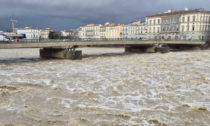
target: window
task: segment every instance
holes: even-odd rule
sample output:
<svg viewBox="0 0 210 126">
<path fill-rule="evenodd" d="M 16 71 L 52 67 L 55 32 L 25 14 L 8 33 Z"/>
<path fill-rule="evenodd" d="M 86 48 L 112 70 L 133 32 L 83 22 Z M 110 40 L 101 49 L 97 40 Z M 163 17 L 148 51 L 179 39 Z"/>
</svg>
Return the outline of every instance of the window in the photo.
<svg viewBox="0 0 210 126">
<path fill-rule="evenodd" d="M 157 32 L 159 33 L 159 26 L 158 29 L 157 27 L 158 31 Z"/>
<path fill-rule="evenodd" d="M 177 22 L 179 22 L 179 18 L 177 18 Z"/>
<path fill-rule="evenodd" d="M 151 24 L 151 19 L 150 21 L 150 26 Z"/>
<path fill-rule="evenodd" d="M 195 27 L 193 25 L 192 27 L 192 31 L 194 31 Z"/>
<path fill-rule="evenodd" d="M 153 33 L 155 33 L 155 26 L 153 29 Z"/>
<path fill-rule="evenodd" d="M 187 26 L 187 31 L 189 31 L 189 26 Z"/>
<path fill-rule="evenodd" d="M 165 23 L 165 20 L 163 18 L 162 22 Z"/>
<path fill-rule="evenodd" d="M 156 21 L 154 19 L 154 24 L 156 24 Z"/>
<path fill-rule="evenodd" d="M 182 26 L 182 31 L 184 31 L 184 26 Z"/>
<path fill-rule="evenodd" d="M 190 22 L 190 16 L 188 16 L 188 22 Z"/>
<path fill-rule="evenodd" d="M 200 16 L 200 21 L 202 21 L 202 16 Z"/>
<path fill-rule="evenodd" d="M 203 18 L 203 21 L 205 21 L 205 15 Z"/>
<path fill-rule="evenodd" d="M 158 24 L 160 24 L 160 19 L 158 19 Z"/>
<path fill-rule="evenodd" d="M 193 22 L 195 22 L 195 16 L 193 16 Z"/>
<path fill-rule="evenodd" d="M 185 17 L 182 17 L 182 22 L 186 21 L 185 20 Z"/>
</svg>

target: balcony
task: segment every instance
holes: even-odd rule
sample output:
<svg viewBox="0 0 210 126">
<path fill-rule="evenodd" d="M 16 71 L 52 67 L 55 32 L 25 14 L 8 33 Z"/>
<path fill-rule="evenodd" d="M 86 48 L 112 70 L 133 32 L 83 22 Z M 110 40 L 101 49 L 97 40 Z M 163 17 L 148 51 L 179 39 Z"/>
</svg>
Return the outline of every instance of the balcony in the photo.
<svg viewBox="0 0 210 126">
<path fill-rule="evenodd" d="M 103 29 L 100 29 L 100 32 L 105 32 L 107 30 Z"/>
<path fill-rule="evenodd" d="M 86 30 L 86 32 L 94 32 L 94 30 Z"/>
<path fill-rule="evenodd" d="M 171 31 L 162 31 L 159 33 L 179 33 L 181 31 L 173 30 Z"/>
</svg>

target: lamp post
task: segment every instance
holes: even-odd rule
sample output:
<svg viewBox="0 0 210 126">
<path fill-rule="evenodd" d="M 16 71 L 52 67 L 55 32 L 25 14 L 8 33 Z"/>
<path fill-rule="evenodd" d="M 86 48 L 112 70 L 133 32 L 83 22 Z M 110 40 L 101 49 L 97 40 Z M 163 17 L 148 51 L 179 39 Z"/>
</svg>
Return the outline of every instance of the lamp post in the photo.
<svg viewBox="0 0 210 126">
<path fill-rule="evenodd" d="M 15 20 L 11 20 L 12 24 L 13 32 L 14 34 L 14 22 L 18 22 Z"/>
</svg>

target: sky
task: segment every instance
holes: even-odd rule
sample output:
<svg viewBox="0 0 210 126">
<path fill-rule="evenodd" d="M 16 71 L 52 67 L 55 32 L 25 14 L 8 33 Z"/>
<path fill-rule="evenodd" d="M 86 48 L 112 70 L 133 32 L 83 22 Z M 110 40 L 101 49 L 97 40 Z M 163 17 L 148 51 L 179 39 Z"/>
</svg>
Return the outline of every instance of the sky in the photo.
<svg viewBox="0 0 210 126">
<path fill-rule="evenodd" d="M 34 27 L 38 27 L 39 29 L 50 28 L 56 31 L 80 28 L 82 24 L 83 25 L 92 23 L 97 24 L 103 24 L 107 22 L 119 23 L 123 24 L 127 24 L 138 20 L 145 21 L 145 17 L 149 15 L 166 12 L 167 10 L 172 9 L 175 11 L 182 10 L 186 7 L 190 9 L 204 8 L 205 10 L 209 11 L 210 0 L 0 0 L 0 32 L 1 30 L 5 31 L 12 28 L 11 19 L 19 21 L 15 23 L 15 28 Z"/>
</svg>

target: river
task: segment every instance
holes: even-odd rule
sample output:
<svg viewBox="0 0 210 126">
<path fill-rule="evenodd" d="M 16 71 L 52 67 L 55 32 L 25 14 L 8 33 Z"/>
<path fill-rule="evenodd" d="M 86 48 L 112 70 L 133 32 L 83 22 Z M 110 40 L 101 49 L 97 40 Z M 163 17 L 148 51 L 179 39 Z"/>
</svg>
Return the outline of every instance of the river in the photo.
<svg viewBox="0 0 210 126">
<path fill-rule="evenodd" d="M 175 52 L 170 52 L 165 54 L 157 53 L 129 53 L 125 54 L 123 48 L 82 48 L 84 56 L 82 60 L 44 59 L 39 58 L 39 49 L 16 49 L 0 50 L 0 125 L 23 126 L 29 126 L 33 125 L 40 126 L 150 126 L 199 126 L 208 126 L 210 123 L 210 59 L 210 50 L 202 50 Z"/>
</svg>

